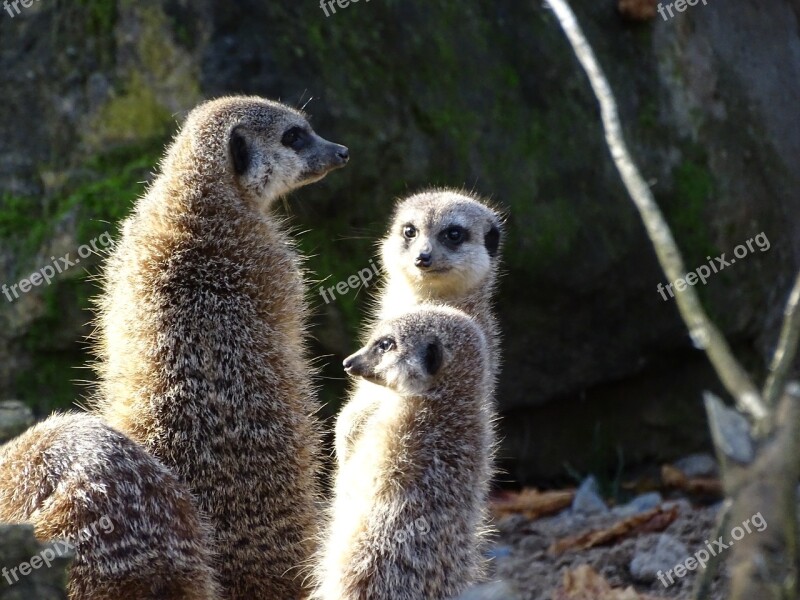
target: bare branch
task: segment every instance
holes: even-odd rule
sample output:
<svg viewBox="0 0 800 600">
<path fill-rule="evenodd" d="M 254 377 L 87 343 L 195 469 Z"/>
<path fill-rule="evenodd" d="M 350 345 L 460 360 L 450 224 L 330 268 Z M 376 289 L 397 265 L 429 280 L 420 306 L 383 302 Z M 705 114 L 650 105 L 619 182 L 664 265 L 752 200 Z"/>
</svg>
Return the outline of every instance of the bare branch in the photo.
<svg viewBox="0 0 800 600">
<path fill-rule="evenodd" d="M 568 3 L 564 0 L 547 0 L 572 46 L 576 56 L 586 72 L 600 105 L 606 140 L 617 168 L 628 191 L 640 213 L 661 265 L 670 281 L 685 277 L 686 271 L 682 257 L 669 228 L 646 182 L 637 168 L 625 143 L 616 102 L 608 82 Z M 706 314 L 693 287 L 687 285 L 682 291 L 676 288 L 676 299 L 680 313 L 688 328 L 695 346 L 705 351 L 722 382 L 735 400 L 738 408 L 752 417 L 760 425 L 769 414 L 759 392 L 748 374 L 734 357 L 724 337 Z"/>
<path fill-rule="evenodd" d="M 770 367 L 770 372 L 764 388 L 763 396 L 767 406 L 773 408 L 782 394 L 793 362 L 795 358 L 800 337 L 800 312 L 797 307 L 800 303 L 800 273 L 799 273 L 784 311 L 784 319 L 778 345 L 775 351 Z"/>
</svg>

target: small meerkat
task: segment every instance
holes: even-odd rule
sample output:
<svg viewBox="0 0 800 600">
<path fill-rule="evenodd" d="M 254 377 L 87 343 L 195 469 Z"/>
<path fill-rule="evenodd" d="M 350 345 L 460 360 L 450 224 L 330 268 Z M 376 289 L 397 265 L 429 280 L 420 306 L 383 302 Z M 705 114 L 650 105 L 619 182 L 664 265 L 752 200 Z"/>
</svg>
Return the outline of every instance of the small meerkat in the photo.
<svg viewBox="0 0 800 600">
<path fill-rule="evenodd" d="M 377 296 L 373 312 L 377 320 L 404 313 L 410 307 L 424 303 L 433 303 L 456 307 L 474 317 L 482 329 L 490 346 L 490 369 L 495 380 L 500 366 L 500 332 L 493 309 L 493 297 L 498 275 L 503 227 L 501 215 L 480 198 L 462 191 L 447 189 L 434 189 L 407 197 L 398 203 L 388 233 L 381 243 L 382 268 L 385 279 Z M 353 441 L 362 431 L 363 421 L 385 392 L 364 380 L 356 382 L 336 420 L 335 443 L 337 459 L 340 464 L 346 460 Z"/>
<path fill-rule="evenodd" d="M 321 600 L 446 600 L 457 596 L 483 575 L 482 549 L 486 532 L 486 509 L 494 443 L 493 424 L 495 417 L 491 393 L 490 348 L 477 322 L 461 311 L 449 307 L 422 305 L 400 316 L 379 322 L 366 346 L 343 362 L 347 373 L 390 390 L 367 417 L 362 433 L 354 442 L 349 459 L 338 471 L 330 525 L 319 562 L 319 582 L 314 598 Z"/>
<path fill-rule="evenodd" d="M 301 262 L 282 219 L 272 213 L 278 199 L 290 191 L 318 180 L 349 162 L 348 148 L 323 139 L 312 130 L 304 114 L 285 105 L 256 97 L 228 97 L 206 103 L 193 110 L 167 152 L 156 180 L 123 224 L 121 238 L 106 264 L 97 325 L 98 411 L 108 422 L 138 442 L 176 472 L 190 488 L 215 529 L 221 582 L 228 600 L 263 598 L 294 600 L 305 595 L 299 569 L 313 553 L 319 519 L 317 474 L 320 439 L 312 381 L 314 371 L 307 356 L 307 301 Z"/>
<path fill-rule="evenodd" d="M 38 538 L 44 541 L 58 540 L 49 554 L 74 549 L 75 557 L 69 572 L 68 592 L 70 600 L 214 600 L 220 597 L 214 578 L 211 531 L 201 519 L 189 491 L 168 469 L 139 446 L 95 417 L 84 413 L 54 415 L 0 448 L 0 522 L 18 523 L 31 522 Z M 7 574 L 8 582 L 25 575 L 12 568 Z M 49 565 L 46 549 L 39 558 L 39 568 Z"/>
</svg>

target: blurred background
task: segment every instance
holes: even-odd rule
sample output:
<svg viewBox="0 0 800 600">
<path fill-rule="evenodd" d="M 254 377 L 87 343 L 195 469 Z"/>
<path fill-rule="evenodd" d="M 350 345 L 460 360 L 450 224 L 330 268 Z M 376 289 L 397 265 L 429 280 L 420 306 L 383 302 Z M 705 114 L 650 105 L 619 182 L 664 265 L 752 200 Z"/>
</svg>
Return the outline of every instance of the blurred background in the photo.
<svg viewBox="0 0 800 600">
<path fill-rule="evenodd" d="M 164 147 L 190 108 L 205 99 L 233 93 L 259 94 L 306 108 L 319 135 L 351 147 L 351 165 L 292 195 L 285 204 L 316 277 L 330 287 L 369 266 L 396 199 L 431 185 L 466 187 L 490 198 L 509 214 L 498 308 L 504 332 L 504 366 L 499 392 L 504 480 L 518 484 L 555 484 L 594 473 L 603 481 L 711 447 L 700 393 L 720 388 L 703 354 L 693 348 L 672 299 L 664 300 L 656 287 L 667 283 L 605 147 L 595 100 L 551 12 L 540 1 L 366 0 L 323 10 L 316 0 L 212 2 L 208 0 L 27 0 L 0 9 L 0 283 L 10 286 L 107 231 L 112 235 L 151 176 Z M 690 270 L 764 232 L 770 250 L 756 250 L 697 287 L 705 306 L 751 371 L 762 376 L 791 280 L 800 263 L 797 214 L 800 207 L 800 2 L 784 0 L 699 4 L 665 19 L 650 0 L 573 0 L 573 6 L 617 93 L 627 138 L 670 223 Z M 11 301 L 0 295 L 0 400 L 21 399 L 41 417 L 80 401 L 91 378 L 85 337 L 91 333 L 89 298 L 97 292 L 98 258 L 91 258 Z M 313 353 L 324 366 L 320 394 L 326 419 L 335 416 L 345 389 L 340 360 L 355 349 L 370 290 L 354 290 L 325 304 L 316 286 L 310 291 L 315 310 Z"/>
</svg>

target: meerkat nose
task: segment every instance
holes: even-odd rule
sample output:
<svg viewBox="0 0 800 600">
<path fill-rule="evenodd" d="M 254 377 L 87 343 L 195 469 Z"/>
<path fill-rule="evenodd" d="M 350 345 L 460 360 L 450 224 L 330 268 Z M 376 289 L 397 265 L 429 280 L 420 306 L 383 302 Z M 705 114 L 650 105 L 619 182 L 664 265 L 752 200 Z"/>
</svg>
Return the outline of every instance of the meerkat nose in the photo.
<svg viewBox="0 0 800 600">
<path fill-rule="evenodd" d="M 417 267 L 425 269 L 430 267 L 432 263 L 432 257 L 430 253 L 423 252 L 419 254 L 414 263 Z"/>
<path fill-rule="evenodd" d="M 337 150 L 336 155 L 339 159 L 341 159 L 343 163 L 348 163 L 350 155 L 348 148 L 344 146 L 340 146 Z"/>
</svg>

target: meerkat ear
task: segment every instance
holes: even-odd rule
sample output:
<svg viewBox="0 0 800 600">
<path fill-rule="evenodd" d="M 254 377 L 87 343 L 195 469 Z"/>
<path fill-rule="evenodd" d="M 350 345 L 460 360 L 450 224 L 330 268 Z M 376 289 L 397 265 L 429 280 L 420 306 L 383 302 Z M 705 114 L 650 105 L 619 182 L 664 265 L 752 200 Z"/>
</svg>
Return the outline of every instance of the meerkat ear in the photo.
<svg viewBox="0 0 800 600">
<path fill-rule="evenodd" d="M 494 257 L 497 255 L 500 241 L 500 231 L 498 227 L 495 223 L 492 223 L 489 231 L 485 235 L 484 240 L 484 244 L 490 257 Z"/>
<path fill-rule="evenodd" d="M 443 351 L 440 342 L 436 341 L 429 344 L 426 349 L 424 359 L 425 367 L 429 375 L 433 376 L 437 374 L 442 365 L 443 359 Z"/>
<path fill-rule="evenodd" d="M 234 128 L 230 135 L 229 147 L 235 172 L 237 176 L 243 175 L 247 170 L 250 163 L 250 152 L 247 141 L 238 128 Z"/>
</svg>

